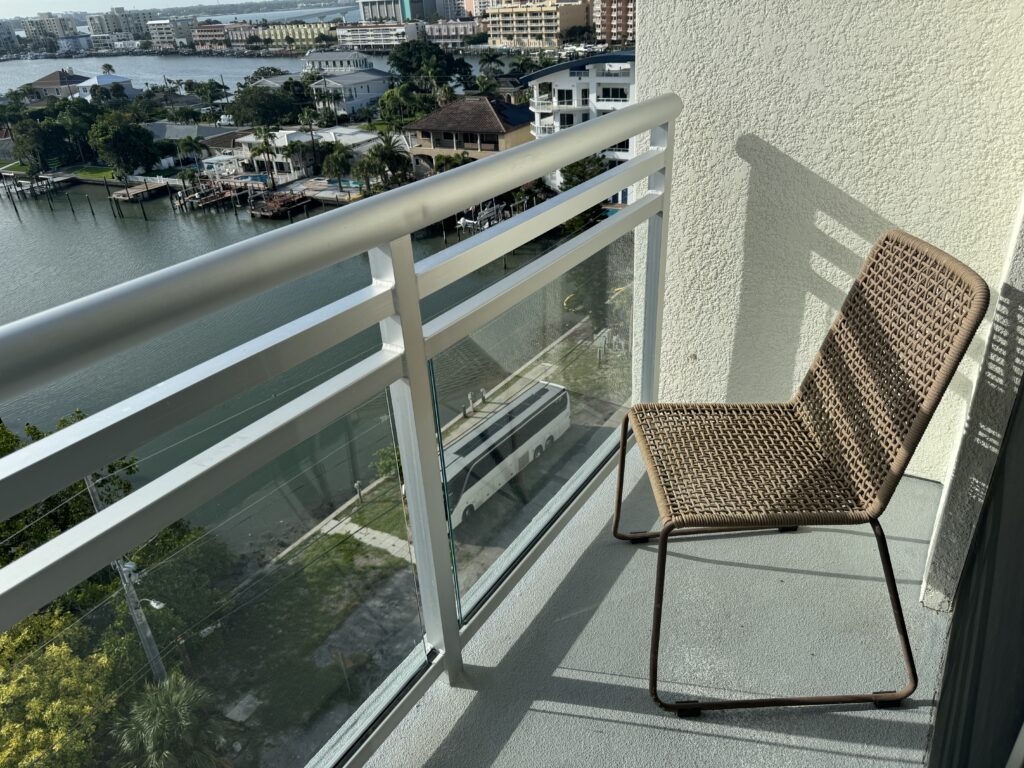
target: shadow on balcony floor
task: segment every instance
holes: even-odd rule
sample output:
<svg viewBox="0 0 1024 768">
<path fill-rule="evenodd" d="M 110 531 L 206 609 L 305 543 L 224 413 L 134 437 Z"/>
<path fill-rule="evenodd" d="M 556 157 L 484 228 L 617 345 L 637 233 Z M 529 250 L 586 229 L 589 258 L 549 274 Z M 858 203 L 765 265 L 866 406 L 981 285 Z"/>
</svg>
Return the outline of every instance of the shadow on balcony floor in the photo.
<svg viewBox="0 0 1024 768">
<path fill-rule="evenodd" d="M 921 679 L 917 693 L 897 711 L 863 706 L 710 712 L 695 720 L 680 720 L 656 708 L 647 695 L 647 668 L 656 548 L 614 541 L 608 533 L 613 483 L 606 482 L 466 647 L 469 686 L 455 689 L 438 680 L 370 762 L 374 766 L 573 766 L 697 764 L 704 765 L 862 765 L 921 764 L 928 743 L 940 664 L 948 629 L 948 615 L 925 610 L 917 601 L 928 541 L 941 492 L 938 485 L 907 477 L 883 517 Z M 663 689 L 677 697 L 869 692 L 901 686 L 904 673 L 873 537 L 868 526 L 807 529 L 788 534 L 721 534 L 671 544 L 661 662 Z M 654 522 L 654 506 L 648 482 L 640 478 L 626 500 L 627 530 Z"/>
</svg>

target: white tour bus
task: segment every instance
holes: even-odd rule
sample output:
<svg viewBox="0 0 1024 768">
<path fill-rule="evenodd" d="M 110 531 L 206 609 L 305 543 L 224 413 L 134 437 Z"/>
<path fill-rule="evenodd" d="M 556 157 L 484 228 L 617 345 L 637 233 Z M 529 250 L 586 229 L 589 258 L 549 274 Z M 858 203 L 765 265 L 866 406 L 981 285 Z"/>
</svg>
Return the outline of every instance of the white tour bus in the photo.
<svg viewBox="0 0 1024 768">
<path fill-rule="evenodd" d="M 448 507 L 453 529 L 462 522 L 567 431 L 570 425 L 569 393 L 563 387 L 545 382 L 538 382 L 489 416 L 477 427 L 456 439 L 451 446 L 445 447 Z"/>
</svg>

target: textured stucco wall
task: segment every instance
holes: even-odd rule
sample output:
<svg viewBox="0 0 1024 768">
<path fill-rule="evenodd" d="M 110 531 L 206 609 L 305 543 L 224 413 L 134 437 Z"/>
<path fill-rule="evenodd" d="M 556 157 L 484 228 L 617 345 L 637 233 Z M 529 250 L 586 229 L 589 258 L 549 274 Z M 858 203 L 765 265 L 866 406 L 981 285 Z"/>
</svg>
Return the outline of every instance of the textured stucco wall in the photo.
<svg viewBox="0 0 1024 768">
<path fill-rule="evenodd" d="M 972 266 L 998 291 L 1024 173 L 1024 2 L 878 0 L 871 3 L 838 4 L 807 0 L 784 2 L 639 0 L 638 5 L 638 85 L 641 99 L 670 90 L 680 94 L 686 106 L 677 125 L 662 365 L 663 399 L 734 401 L 788 399 L 800 381 L 871 242 L 886 228 L 896 225 L 943 248 Z M 984 345 L 981 338 L 972 347 L 910 468 L 911 473 L 945 482 Z"/>
</svg>

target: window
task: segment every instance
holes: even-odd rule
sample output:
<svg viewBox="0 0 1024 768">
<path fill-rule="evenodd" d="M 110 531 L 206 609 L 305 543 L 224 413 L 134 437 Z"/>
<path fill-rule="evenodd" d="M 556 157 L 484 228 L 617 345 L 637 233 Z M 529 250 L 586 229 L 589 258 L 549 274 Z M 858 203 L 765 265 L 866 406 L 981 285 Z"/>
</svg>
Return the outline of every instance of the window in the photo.
<svg viewBox="0 0 1024 768">
<path fill-rule="evenodd" d="M 564 128 L 571 127 L 573 124 L 573 114 L 559 114 L 559 127 Z"/>
<path fill-rule="evenodd" d="M 589 100 L 589 88 L 582 88 L 581 91 L 581 104 L 587 104 Z"/>
<path fill-rule="evenodd" d="M 560 105 L 572 105 L 573 101 L 573 93 L 571 89 L 557 89 L 557 103 Z"/>
<path fill-rule="evenodd" d="M 621 87 L 602 87 L 601 92 L 601 99 L 615 101 L 626 101 L 627 99 L 626 89 Z"/>
</svg>

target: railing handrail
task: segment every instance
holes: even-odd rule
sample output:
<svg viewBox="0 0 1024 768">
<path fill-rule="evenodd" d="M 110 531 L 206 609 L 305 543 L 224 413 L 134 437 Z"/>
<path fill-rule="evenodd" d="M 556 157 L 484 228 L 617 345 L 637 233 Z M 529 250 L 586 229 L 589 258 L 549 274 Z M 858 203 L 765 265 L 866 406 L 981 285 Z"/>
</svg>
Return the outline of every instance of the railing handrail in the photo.
<svg viewBox="0 0 1024 768">
<path fill-rule="evenodd" d="M 349 205 L 344 208 L 240 242 L 13 322 L 0 327 L 0 400 L 5 400 L 37 384 L 71 372 L 241 300 L 312 273 L 455 214 L 481 201 L 545 175 L 550 169 L 578 160 L 676 117 L 683 106 L 677 94 L 666 94 L 550 136 L 545 142 L 529 142 L 491 157 Z"/>
</svg>

